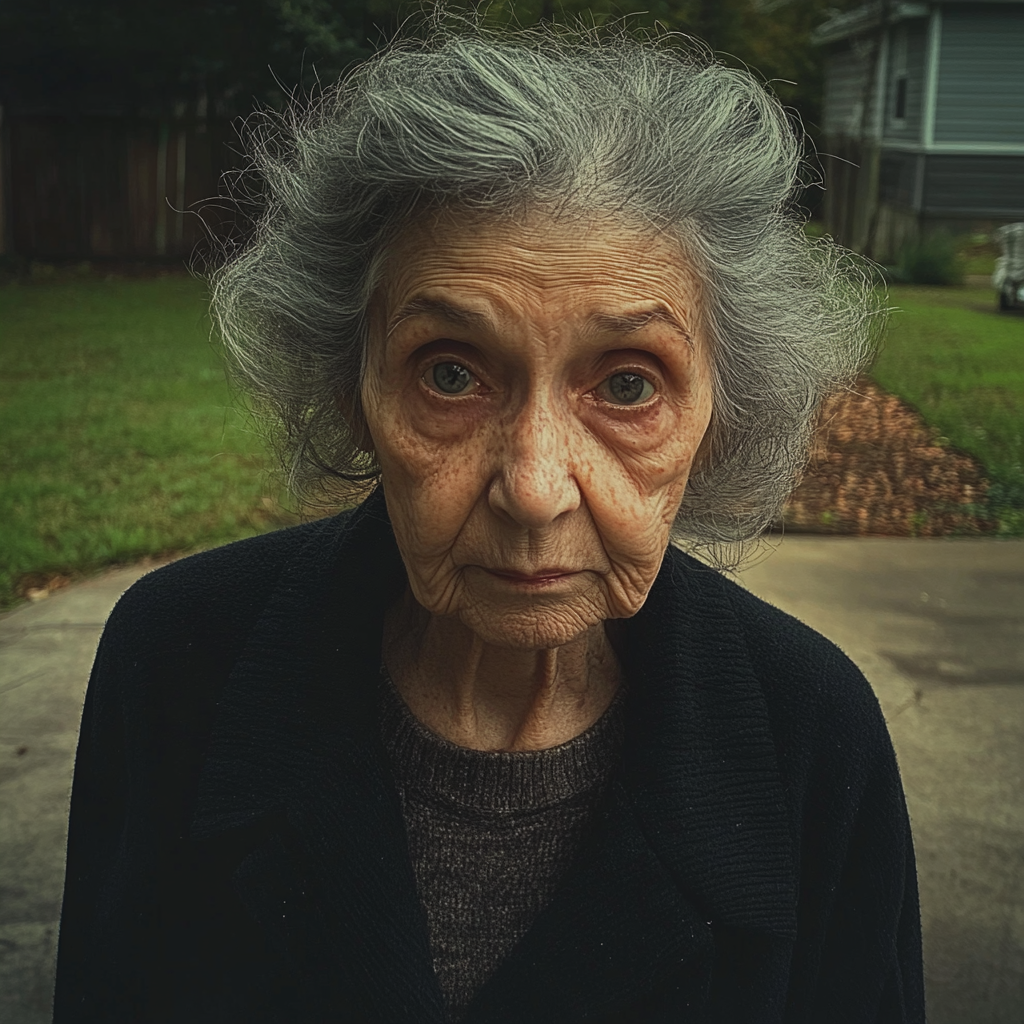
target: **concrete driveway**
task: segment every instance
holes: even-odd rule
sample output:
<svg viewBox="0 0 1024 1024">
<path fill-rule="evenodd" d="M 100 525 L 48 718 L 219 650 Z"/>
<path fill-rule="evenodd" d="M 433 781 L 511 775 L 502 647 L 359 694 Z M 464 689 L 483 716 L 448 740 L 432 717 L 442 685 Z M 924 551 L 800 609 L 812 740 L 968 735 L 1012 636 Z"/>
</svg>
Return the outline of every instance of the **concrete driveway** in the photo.
<svg viewBox="0 0 1024 1024">
<path fill-rule="evenodd" d="M 863 539 L 789 537 L 739 577 L 743 585 L 834 639 L 862 668 L 876 690 L 888 720 L 903 772 L 919 855 L 930 1024 L 1020 1024 L 1024 1019 L 1024 541 Z M 129 568 L 75 586 L 0 618 L 0 1020 L 6 1024 L 41 1024 L 49 1019 L 53 963 L 61 894 L 67 810 L 75 744 L 89 666 L 102 624 L 118 595 L 141 573 Z"/>
<path fill-rule="evenodd" d="M 915 837 L 921 893 L 930 1024 L 1022 1024 L 1024 1020 L 1024 542 L 967 539 L 791 538 L 740 577 L 746 587 L 830 637 L 860 666 L 872 684 L 885 713 L 901 767 Z"/>
<path fill-rule="evenodd" d="M 61 590 L 42 602 L 21 607 L 0 618 L 0 1021 L 4 1024 L 42 1024 L 50 1019 L 54 960 L 62 890 L 70 786 L 81 711 L 91 663 L 103 624 L 117 598 L 143 571 L 132 567 Z"/>
</svg>

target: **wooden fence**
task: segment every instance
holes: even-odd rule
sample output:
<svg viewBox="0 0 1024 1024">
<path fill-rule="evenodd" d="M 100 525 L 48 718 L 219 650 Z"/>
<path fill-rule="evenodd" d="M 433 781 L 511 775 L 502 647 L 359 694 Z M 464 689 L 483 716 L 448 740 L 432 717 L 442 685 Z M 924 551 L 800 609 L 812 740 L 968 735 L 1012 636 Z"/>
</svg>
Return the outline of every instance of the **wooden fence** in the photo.
<svg viewBox="0 0 1024 1024">
<path fill-rule="evenodd" d="M 20 257 L 57 260 L 107 258 L 132 260 L 188 256 L 210 231 L 217 234 L 229 229 L 232 218 L 215 198 L 222 189 L 221 175 L 235 163 L 231 125 L 224 122 L 141 121 L 101 116 L 9 115 L 4 125 L 5 171 L 3 178 L 7 222 L 5 234 L 8 251 Z"/>
</svg>

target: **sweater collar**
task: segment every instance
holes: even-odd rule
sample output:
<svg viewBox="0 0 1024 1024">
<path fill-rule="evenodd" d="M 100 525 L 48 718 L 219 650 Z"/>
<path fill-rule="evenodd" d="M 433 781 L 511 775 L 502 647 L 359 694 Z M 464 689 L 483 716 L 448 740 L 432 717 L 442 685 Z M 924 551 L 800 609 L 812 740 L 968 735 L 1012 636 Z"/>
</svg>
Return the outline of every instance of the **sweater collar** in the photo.
<svg viewBox="0 0 1024 1024">
<path fill-rule="evenodd" d="M 299 949 L 319 948 L 328 956 L 358 949 L 366 1020 L 443 1020 L 442 998 L 432 971 L 425 922 L 415 889 L 400 811 L 377 729 L 377 688 L 383 612 L 406 582 L 380 490 L 361 506 L 316 530 L 276 586 L 222 693 L 204 765 L 192 833 L 199 842 L 225 841 L 252 851 L 236 871 L 235 888 L 286 956 L 302 958 Z M 788 939 L 795 932 L 796 886 L 791 826 L 765 702 L 722 576 L 671 548 L 643 610 L 628 624 L 625 667 L 630 686 L 622 767 L 602 819 L 555 899 L 471 1006 L 466 1021 L 530 1019 L 530 981 L 541 962 L 563 979 L 586 975 L 587 956 L 624 965 L 604 978 L 620 998 L 637 987 L 657 960 L 706 957 L 713 923 Z M 616 1002 L 612 994 L 590 983 L 578 992 L 564 986 L 566 1022 Z M 585 923 L 587 942 L 574 941 L 596 893 L 605 896 L 601 912 Z M 549 986 L 543 994 L 546 1020 L 555 1005 Z"/>
<path fill-rule="evenodd" d="M 463 748 L 432 732 L 414 717 L 385 670 L 381 673 L 380 699 L 382 738 L 397 786 L 423 800 L 440 804 L 459 814 L 494 816 L 533 812 L 571 801 L 604 786 L 619 759 L 622 735 L 623 690 L 619 690 L 605 713 L 584 732 L 553 748 L 525 751 L 488 751 Z"/>
<path fill-rule="evenodd" d="M 644 608 L 630 624 L 626 668 L 636 698 L 626 723 L 626 781 L 647 836 L 683 890 L 690 894 L 710 921 L 787 938 L 795 936 L 796 879 L 791 818 L 779 768 L 767 703 L 728 592 L 735 586 L 701 563 L 670 547 Z"/>
</svg>

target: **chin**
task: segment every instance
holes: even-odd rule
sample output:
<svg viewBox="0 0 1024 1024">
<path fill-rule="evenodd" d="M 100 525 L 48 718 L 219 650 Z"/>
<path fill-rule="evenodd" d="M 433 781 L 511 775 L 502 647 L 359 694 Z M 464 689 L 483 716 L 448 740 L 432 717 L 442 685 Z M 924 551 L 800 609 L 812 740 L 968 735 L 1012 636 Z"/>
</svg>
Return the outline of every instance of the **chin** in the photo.
<svg viewBox="0 0 1024 1024">
<path fill-rule="evenodd" d="M 605 619 L 594 613 L 592 609 L 541 607 L 502 611 L 476 603 L 459 614 L 463 624 L 487 644 L 517 650 L 536 650 L 556 648 L 571 642 Z"/>
</svg>

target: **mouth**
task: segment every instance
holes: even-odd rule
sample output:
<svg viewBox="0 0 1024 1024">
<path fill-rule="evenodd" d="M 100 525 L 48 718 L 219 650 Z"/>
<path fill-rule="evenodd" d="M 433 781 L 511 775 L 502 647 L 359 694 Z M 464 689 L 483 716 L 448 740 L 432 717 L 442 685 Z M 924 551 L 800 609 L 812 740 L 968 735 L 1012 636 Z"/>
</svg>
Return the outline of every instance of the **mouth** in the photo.
<svg viewBox="0 0 1024 1024">
<path fill-rule="evenodd" d="M 544 568 L 534 572 L 528 573 L 506 569 L 484 569 L 491 575 L 519 586 L 532 587 L 539 587 L 553 584 L 579 574 L 577 570 L 558 568 Z"/>
</svg>

